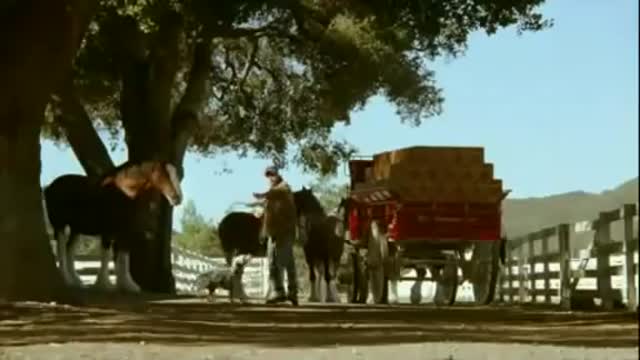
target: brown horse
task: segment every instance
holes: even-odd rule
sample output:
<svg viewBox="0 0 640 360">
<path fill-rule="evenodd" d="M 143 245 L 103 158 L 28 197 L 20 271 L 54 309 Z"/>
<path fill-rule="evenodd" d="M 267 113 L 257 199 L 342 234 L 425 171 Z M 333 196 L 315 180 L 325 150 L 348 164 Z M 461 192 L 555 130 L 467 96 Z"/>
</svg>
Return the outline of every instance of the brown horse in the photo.
<svg viewBox="0 0 640 360">
<path fill-rule="evenodd" d="M 344 247 L 344 240 L 338 235 L 340 222 L 336 216 L 328 215 L 317 198 L 310 189 L 303 187 L 300 191 L 293 192 L 298 216 L 300 236 L 303 240 L 305 257 L 309 270 L 309 278 L 311 290 L 309 300 L 311 302 L 339 302 L 336 279 L 337 273 Z M 323 300 L 321 297 L 321 279 L 325 281 L 327 292 Z"/>
<path fill-rule="evenodd" d="M 161 192 L 172 206 L 178 206 L 182 200 L 182 194 L 175 166 L 167 162 L 157 161 L 125 162 L 97 180 L 81 175 L 71 174 L 58 177 L 44 190 L 45 204 L 49 221 L 53 228 L 60 268 L 66 283 L 70 285 L 83 286 L 81 281 L 75 270 L 73 259 L 75 245 L 78 235 L 102 236 L 101 266 L 95 285 L 102 288 L 111 288 L 108 274 L 109 252 L 113 246 L 115 260 L 117 288 L 131 292 L 139 292 L 140 288 L 131 277 L 129 261 L 130 242 L 142 234 L 130 233 L 136 227 L 133 222 L 135 217 L 134 199 L 144 192 L 155 190 Z M 70 230 L 68 236 L 63 236 L 67 226 Z"/>
</svg>

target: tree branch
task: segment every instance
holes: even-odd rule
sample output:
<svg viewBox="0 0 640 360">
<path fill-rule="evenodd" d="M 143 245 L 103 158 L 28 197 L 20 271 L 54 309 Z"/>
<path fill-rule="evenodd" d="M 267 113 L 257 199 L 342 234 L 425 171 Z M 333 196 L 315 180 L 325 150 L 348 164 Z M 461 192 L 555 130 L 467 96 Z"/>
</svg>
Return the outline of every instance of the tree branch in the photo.
<svg viewBox="0 0 640 360">
<path fill-rule="evenodd" d="M 263 26 L 257 27 L 211 27 L 211 34 L 218 38 L 234 39 L 239 38 L 257 38 L 266 36 L 275 35 L 281 32 L 281 29 L 278 23 L 278 20 L 274 20 Z"/>
<path fill-rule="evenodd" d="M 89 116 L 75 91 L 73 84 L 72 79 L 68 77 L 59 88 L 56 95 L 54 95 L 54 100 L 57 100 L 61 111 L 55 115 L 55 120 L 62 128 L 66 136 L 68 142 L 77 158 L 88 176 L 99 176 L 113 168 L 114 165 L 104 144 L 93 126 Z"/>
<path fill-rule="evenodd" d="M 250 72 L 256 64 L 256 59 L 259 47 L 259 40 L 253 40 L 253 45 L 251 49 L 249 54 L 248 59 L 242 72 L 242 76 L 238 84 L 238 88 L 242 88 Z"/>
<path fill-rule="evenodd" d="M 186 88 L 184 93 L 174 112 L 172 120 L 174 149 L 173 159 L 177 165 L 181 165 L 185 153 L 194 128 L 198 121 L 200 111 L 205 105 L 209 95 L 210 79 L 212 64 L 212 58 L 211 39 L 206 39 L 196 44 L 194 51 L 194 56 Z"/>
<path fill-rule="evenodd" d="M 237 72 L 230 55 L 229 49 L 225 47 L 225 57 L 224 59 L 226 67 L 225 70 L 229 69 L 230 71 L 231 69 L 232 76 L 232 80 L 236 80 L 238 76 Z"/>
<path fill-rule="evenodd" d="M 140 29 L 137 22 L 134 18 L 127 16 L 122 16 L 113 14 L 99 30 L 107 33 L 109 41 L 109 47 L 116 55 L 117 62 L 121 68 L 126 67 L 133 62 L 142 62 L 147 60 L 148 56 L 148 48 L 147 39 L 145 35 Z"/>
<path fill-rule="evenodd" d="M 176 76 L 180 66 L 180 43 L 184 28 L 183 19 L 181 15 L 172 12 L 165 15 L 161 22 L 159 30 L 156 35 L 154 40 L 155 42 L 150 55 L 150 60 L 149 77 L 147 82 L 148 104 L 148 121 L 153 122 L 154 126 L 159 132 L 155 141 L 160 141 L 164 142 L 170 140 L 171 128 L 171 110 L 172 90 L 175 85 Z"/>
<path fill-rule="evenodd" d="M 159 29 L 153 36 L 150 49 L 135 19 L 125 18 L 124 20 L 132 39 L 125 40 L 121 50 L 122 78 L 121 105 L 121 116 L 125 131 L 127 145 L 130 159 L 138 160 L 169 156 L 161 152 L 169 149 L 159 144 L 168 144 L 171 140 L 171 109 L 172 91 L 180 64 L 179 60 L 181 37 L 183 33 L 183 18 L 179 15 L 170 11 L 160 20 Z"/>
</svg>

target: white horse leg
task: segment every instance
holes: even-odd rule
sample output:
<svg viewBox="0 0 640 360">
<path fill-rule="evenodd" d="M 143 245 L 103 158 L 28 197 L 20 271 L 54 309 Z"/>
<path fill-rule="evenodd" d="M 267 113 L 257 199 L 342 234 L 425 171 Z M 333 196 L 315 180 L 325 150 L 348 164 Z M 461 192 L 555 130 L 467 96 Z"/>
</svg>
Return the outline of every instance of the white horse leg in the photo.
<svg viewBox="0 0 640 360">
<path fill-rule="evenodd" d="M 329 279 L 327 285 L 327 302 L 334 303 L 339 303 L 340 301 L 338 294 L 338 287 L 336 283 L 337 264 L 330 260 L 329 265 Z"/>
<path fill-rule="evenodd" d="M 112 284 L 109 278 L 109 262 L 111 257 L 111 253 L 110 248 L 104 248 L 102 245 L 100 248 L 100 267 L 94 286 L 97 288 L 105 290 L 112 288 Z"/>
<path fill-rule="evenodd" d="M 310 275 L 310 294 L 308 300 L 310 302 L 319 302 L 320 298 L 318 292 L 319 288 L 318 284 L 319 282 L 319 278 L 316 266 L 315 264 L 309 266 L 309 273 L 313 272 L 313 279 Z"/>
<path fill-rule="evenodd" d="M 66 251 L 68 238 L 64 230 L 56 233 L 56 238 L 58 267 L 65 283 L 65 284 L 70 285 L 74 284 L 72 278 L 69 273 L 69 269 Z"/>
<path fill-rule="evenodd" d="M 80 277 L 75 268 L 75 252 L 77 248 L 78 244 L 77 239 L 78 234 L 70 233 L 67 244 L 66 259 L 67 257 L 66 264 L 68 267 L 68 272 L 71 277 L 73 285 L 79 287 L 83 287 L 83 282 Z"/>
<path fill-rule="evenodd" d="M 243 277 L 243 271 L 233 278 L 235 283 L 233 287 L 238 289 L 238 296 L 242 303 L 247 303 L 249 298 L 248 297 L 245 291 L 242 279 Z"/>
<path fill-rule="evenodd" d="M 130 256 L 128 251 L 119 250 L 116 256 L 116 283 L 118 288 L 127 292 L 138 293 L 142 290 L 140 288 L 132 278 L 130 272 Z"/>
<path fill-rule="evenodd" d="M 325 267 L 323 262 L 319 262 L 316 267 L 316 284 L 317 288 L 318 302 L 326 302 L 327 294 L 327 287 L 325 275 Z"/>
</svg>

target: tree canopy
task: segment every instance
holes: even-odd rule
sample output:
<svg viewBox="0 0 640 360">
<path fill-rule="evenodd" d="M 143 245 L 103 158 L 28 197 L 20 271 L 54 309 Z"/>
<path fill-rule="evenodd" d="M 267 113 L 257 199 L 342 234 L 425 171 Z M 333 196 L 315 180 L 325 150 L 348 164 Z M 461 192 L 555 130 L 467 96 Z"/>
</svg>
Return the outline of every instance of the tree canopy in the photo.
<svg viewBox="0 0 640 360">
<path fill-rule="evenodd" d="M 399 1 L 273 0 L 269 1 L 151 0 L 125 1 L 103 0 L 98 15 L 94 18 L 75 64 L 74 81 L 77 93 L 86 105 L 91 119 L 113 133 L 124 127 L 127 140 L 141 136 L 174 145 L 171 156 L 181 157 L 188 145 L 194 151 L 210 154 L 223 150 L 233 150 L 245 155 L 249 150 L 282 163 L 295 151 L 293 158 L 306 169 L 326 174 L 334 171 L 339 162 L 354 151 L 347 141 L 330 139 L 331 130 L 337 122 L 349 122 L 351 110 L 361 108 L 372 95 L 381 94 L 394 104 L 401 119 L 414 125 L 442 111 L 443 97 L 428 63 L 440 55 L 457 56 L 463 53 L 470 33 L 479 30 L 492 34 L 500 28 L 515 25 L 521 31 L 538 31 L 550 25 L 536 9 L 544 0 L 499 0 Z M 47 135 L 59 140 L 63 133 L 56 115 L 65 112 L 61 103 L 53 103 Z M 145 111 L 136 112 L 142 105 Z"/>
</svg>

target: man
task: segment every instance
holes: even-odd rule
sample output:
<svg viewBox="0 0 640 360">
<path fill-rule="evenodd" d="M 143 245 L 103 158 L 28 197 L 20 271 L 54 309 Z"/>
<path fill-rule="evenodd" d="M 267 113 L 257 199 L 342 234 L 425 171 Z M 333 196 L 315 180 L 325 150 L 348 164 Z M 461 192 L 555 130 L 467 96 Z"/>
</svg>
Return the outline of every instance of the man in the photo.
<svg viewBox="0 0 640 360">
<path fill-rule="evenodd" d="M 296 229 L 297 217 L 293 194 L 289 186 L 280 175 L 276 167 L 271 166 L 266 168 L 264 175 L 270 183 L 270 189 L 264 193 L 253 193 L 254 197 L 265 203 L 262 227 L 263 236 L 268 238 L 267 257 L 268 255 L 271 288 L 274 292 L 273 296 L 267 300 L 267 304 L 279 303 L 289 300 L 294 306 L 298 306 L 297 295 L 297 277 L 293 250 L 293 246 L 296 236 Z M 284 269 L 287 273 L 288 292 L 285 296 L 283 278 Z"/>
</svg>

